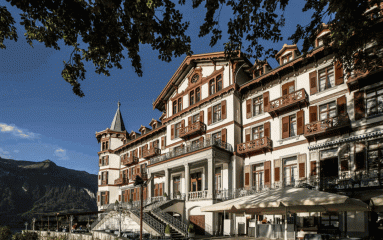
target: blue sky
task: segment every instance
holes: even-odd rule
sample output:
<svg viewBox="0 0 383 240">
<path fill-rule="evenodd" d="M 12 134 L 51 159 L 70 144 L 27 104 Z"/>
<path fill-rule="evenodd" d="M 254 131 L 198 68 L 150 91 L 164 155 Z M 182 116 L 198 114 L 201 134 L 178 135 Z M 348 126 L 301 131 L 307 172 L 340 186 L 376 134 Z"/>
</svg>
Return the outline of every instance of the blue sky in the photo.
<svg viewBox="0 0 383 240">
<path fill-rule="evenodd" d="M 152 118 L 158 119 L 161 114 L 158 110 L 153 110 L 152 104 L 185 57 L 174 58 L 169 64 L 158 59 L 158 52 L 154 51 L 148 46 L 142 45 L 140 51 L 144 73 L 142 78 L 137 76 L 127 57 L 122 63 L 123 69 L 112 69 L 110 77 L 96 74 L 94 66 L 86 62 L 86 79 L 80 83 L 86 97 L 80 98 L 73 94 L 71 86 L 62 79 L 61 74 L 63 67 L 63 60 L 68 61 L 71 49 L 64 46 L 62 41 L 60 51 L 48 48 L 39 42 L 34 42 L 34 48 L 30 47 L 24 37 L 24 28 L 19 24 L 20 20 L 19 11 L 4 0 L 0 0 L 0 5 L 5 5 L 15 18 L 19 38 L 17 42 L 6 40 L 5 44 L 7 48 L 0 51 L 0 156 L 6 158 L 39 162 L 48 159 L 60 166 L 89 172 L 96 175 L 98 171 L 98 156 L 99 146 L 95 137 L 95 132 L 103 130 L 110 126 L 117 107 L 117 102 L 121 100 L 121 110 L 127 131 L 138 130 L 141 125 L 148 125 Z M 210 37 L 198 38 L 199 27 L 203 22 L 205 10 L 203 6 L 193 10 L 190 5 L 179 8 L 184 15 L 184 19 L 191 23 L 187 33 L 192 39 L 192 49 L 195 54 L 223 51 L 223 45 L 227 40 L 227 22 L 232 14 L 223 7 L 219 20 L 223 37 L 213 48 L 209 47 Z M 265 43 L 265 48 L 271 46 L 279 50 L 284 43 L 291 44 L 287 39 L 294 30 L 297 23 L 307 23 L 310 19 L 310 14 L 301 12 L 305 1 L 292 0 L 285 14 L 286 24 L 283 30 L 283 41 L 276 43 Z M 278 63 L 273 59 L 269 59 L 270 66 L 276 67 Z"/>
</svg>

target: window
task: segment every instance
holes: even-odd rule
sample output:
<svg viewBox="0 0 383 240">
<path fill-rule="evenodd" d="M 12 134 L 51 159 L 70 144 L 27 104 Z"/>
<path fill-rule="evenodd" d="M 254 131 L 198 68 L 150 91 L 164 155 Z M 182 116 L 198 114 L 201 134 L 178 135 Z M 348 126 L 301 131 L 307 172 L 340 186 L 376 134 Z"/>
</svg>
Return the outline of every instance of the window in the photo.
<svg viewBox="0 0 383 240">
<path fill-rule="evenodd" d="M 191 174 L 191 192 L 201 191 L 202 189 L 202 177 L 201 179 L 202 173 L 200 172 L 196 173 Z"/>
<path fill-rule="evenodd" d="M 176 176 L 178 177 L 174 177 L 173 180 L 173 194 L 176 194 L 181 192 L 181 180 L 180 176 Z"/>
<path fill-rule="evenodd" d="M 200 145 L 201 144 L 199 139 L 192 141 L 191 146 L 192 149 L 195 149 L 199 147 Z"/>
<path fill-rule="evenodd" d="M 181 125 L 181 123 L 177 123 L 175 126 L 175 133 L 174 138 L 178 138 L 179 137 L 179 133 Z"/>
<path fill-rule="evenodd" d="M 200 115 L 198 114 L 196 114 L 191 117 L 191 122 L 192 124 L 198 122 L 200 117 Z"/>
<path fill-rule="evenodd" d="M 292 54 L 290 54 L 292 53 L 288 54 L 282 57 L 282 64 L 284 64 L 292 60 Z"/>
<path fill-rule="evenodd" d="M 196 103 L 200 101 L 201 97 L 200 99 L 200 89 L 198 86 L 198 89 L 197 87 L 195 91 L 196 95 L 196 100 L 195 101 Z"/>
<path fill-rule="evenodd" d="M 263 68 L 261 68 L 255 71 L 255 77 L 258 77 L 262 75 L 263 73 Z"/>
<path fill-rule="evenodd" d="M 264 97 L 260 96 L 253 99 L 253 116 L 255 116 L 263 113 L 263 98 Z"/>
<path fill-rule="evenodd" d="M 367 116 L 373 116 L 379 114 L 381 114 L 383 111 L 383 88 L 379 88 L 381 89 L 375 89 L 366 93 L 366 102 Z"/>
<path fill-rule="evenodd" d="M 296 120 L 296 116 L 294 115 L 292 116 L 290 116 L 290 137 L 296 136 L 297 134 L 296 124 L 297 126 Z"/>
<path fill-rule="evenodd" d="M 252 134 L 253 140 L 263 138 L 264 136 L 264 131 L 263 124 L 262 126 L 254 127 L 252 130 Z"/>
<path fill-rule="evenodd" d="M 191 91 L 190 94 L 190 105 L 193 105 L 194 103 L 194 99 L 195 95 L 194 97 L 194 91 Z"/>
<path fill-rule="evenodd" d="M 336 108 L 336 104 L 334 100 L 333 102 L 332 102 L 319 106 L 319 116 L 320 120 L 323 120 L 328 119 L 334 117 L 336 117 L 337 113 Z"/>
<path fill-rule="evenodd" d="M 220 74 L 219 77 L 218 75 L 216 79 L 217 85 L 217 92 L 221 90 L 222 90 L 222 77 Z"/>
<path fill-rule="evenodd" d="M 382 175 L 383 159 L 383 142 L 382 138 L 377 140 L 371 141 L 368 142 L 368 153 L 367 151 L 368 157 L 368 161 L 367 163 L 369 172 L 377 174 L 380 172 Z"/>
<path fill-rule="evenodd" d="M 257 190 L 261 190 L 263 188 L 264 180 L 264 168 L 263 164 L 255 164 L 257 165 L 253 165 L 252 174 L 253 186 L 256 187 Z"/>
<path fill-rule="evenodd" d="M 155 122 L 152 126 L 153 130 L 156 129 L 156 124 Z"/>
<path fill-rule="evenodd" d="M 212 134 L 212 142 L 214 143 L 222 141 L 221 140 L 221 132 L 217 132 L 217 133 Z"/>
<path fill-rule="evenodd" d="M 174 101 L 173 104 L 173 115 L 177 113 L 177 101 Z"/>
<path fill-rule="evenodd" d="M 215 189 L 217 193 L 221 192 L 219 191 L 222 190 L 222 183 L 221 168 L 216 168 L 215 171 Z"/>
<path fill-rule="evenodd" d="M 211 95 L 215 93 L 215 81 L 213 78 L 211 81 L 210 79 L 209 86 L 209 90 L 210 94 L 208 95 Z"/>
<path fill-rule="evenodd" d="M 213 107 L 213 123 L 218 121 L 221 120 L 221 104 L 219 104 Z"/>
<path fill-rule="evenodd" d="M 179 113 L 182 109 L 182 98 L 178 99 L 178 111 Z"/>
<path fill-rule="evenodd" d="M 318 41 L 318 47 L 323 45 L 323 38 L 319 38 Z"/>
<path fill-rule="evenodd" d="M 293 115 L 287 116 L 282 118 L 282 139 L 283 139 L 296 136 L 298 135 L 297 122 L 297 114 L 295 114 Z M 301 133 L 299 134 L 304 134 L 302 133 Z"/>
<path fill-rule="evenodd" d="M 294 156 L 292 157 L 291 157 L 283 159 L 284 165 L 284 179 L 285 185 L 291 185 L 291 184 L 295 185 L 295 180 L 299 179 L 298 178 L 297 162 L 297 158 L 298 157 Z"/>
<path fill-rule="evenodd" d="M 331 88 L 335 86 L 335 82 L 334 69 L 332 65 L 328 67 L 319 71 L 319 85 L 320 91 L 322 91 Z"/>
<path fill-rule="evenodd" d="M 101 192 L 101 205 L 104 205 L 106 201 L 106 192 Z"/>
</svg>

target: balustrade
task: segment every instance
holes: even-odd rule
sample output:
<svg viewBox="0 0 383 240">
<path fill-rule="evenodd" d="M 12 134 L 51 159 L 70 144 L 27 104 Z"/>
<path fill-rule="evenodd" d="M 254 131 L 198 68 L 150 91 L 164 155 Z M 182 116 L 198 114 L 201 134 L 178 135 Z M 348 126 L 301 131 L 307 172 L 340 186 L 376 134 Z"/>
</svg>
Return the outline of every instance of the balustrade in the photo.
<svg viewBox="0 0 383 240">
<path fill-rule="evenodd" d="M 189 200 L 200 199 L 206 199 L 208 194 L 208 191 L 206 190 L 202 191 L 189 192 L 188 195 Z"/>
<path fill-rule="evenodd" d="M 270 138 L 266 137 L 261 137 L 263 138 L 256 139 L 248 142 L 237 144 L 237 150 L 238 154 L 251 153 L 256 152 L 262 150 L 264 151 L 272 148 L 272 141 Z"/>
<path fill-rule="evenodd" d="M 206 125 L 203 123 L 198 121 L 188 126 L 181 128 L 179 128 L 179 135 L 182 139 L 183 138 L 196 134 L 200 134 L 206 131 Z"/>
<path fill-rule="evenodd" d="M 114 182 L 115 185 L 122 185 L 127 184 L 129 183 L 129 179 L 125 177 L 126 178 L 121 177 L 119 178 L 117 178 Z"/>
<path fill-rule="evenodd" d="M 171 226 L 177 230 L 185 236 L 187 235 L 187 225 L 181 221 L 176 218 L 175 218 L 167 213 L 166 213 L 159 209 L 161 208 L 154 208 L 152 212 L 155 216 L 161 219 L 166 222 L 166 223 L 171 225 Z"/>
<path fill-rule="evenodd" d="M 267 110 L 267 112 L 271 112 L 270 113 L 274 112 L 279 111 L 287 107 L 292 107 L 297 104 L 298 105 L 302 103 L 308 104 L 308 96 L 304 88 L 296 91 L 276 99 L 269 102 L 269 106 Z"/>
<path fill-rule="evenodd" d="M 320 134 L 327 133 L 334 130 L 338 130 L 341 128 L 350 126 L 350 120 L 348 114 L 342 114 L 337 116 L 311 123 L 305 125 L 305 129 L 304 133 L 305 137 L 315 136 Z"/>
</svg>

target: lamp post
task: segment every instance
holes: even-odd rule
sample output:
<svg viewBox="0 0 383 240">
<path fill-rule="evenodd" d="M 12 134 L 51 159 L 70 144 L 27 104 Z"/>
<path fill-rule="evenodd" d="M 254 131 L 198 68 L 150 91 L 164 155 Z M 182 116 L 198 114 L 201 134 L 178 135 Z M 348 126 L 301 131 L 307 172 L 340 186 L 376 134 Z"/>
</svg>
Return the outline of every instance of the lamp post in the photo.
<svg viewBox="0 0 383 240">
<path fill-rule="evenodd" d="M 56 230 L 58 233 L 58 217 L 59 213 L 58 212 L 56 216 L 57 230 Z"/>
<path fill-rule="evenodd" d="M 136 175 L 136 180 L 135 178 L 134 186 L 140 186 L 140 240 L 142 240 L 142 234 L 143 230 L 142 226 L 143 216 L 143 187 L 148 185 L 147 184 L 153 179 L 153 174 L 145 183 L 143 180 L 139 175 Z"/>
<path fill-rule="evenodd" d="M 70 223 L 69 230 L 71 236 L 73 223 L 74 218 L 72 214 L 70 217 Z"/>
<path fill-rule="evenodd" d="M 50 231 L 49 224 L 49 215 L 48 218 L 48 231 Z"/>
<path fill-rule="evenodd" d="M 114 207 L 115 211 L 118 211 L 119 215 L 119 230 L 118 237 L 122 236 L 121 235 L 121 215 L 122 211 L 121 204 L 116 200 Z"/>
<path fill-rule="evenodd" d="M 32 219 L 33 227 L 33 231 L 35 231 L 35 226 L 36 218 L 34 218 Z"/>
<path fill-rule="evenodd" d="M 26 230 L 27 231 L 28 222 L 25 222 Z"/>
</svg>

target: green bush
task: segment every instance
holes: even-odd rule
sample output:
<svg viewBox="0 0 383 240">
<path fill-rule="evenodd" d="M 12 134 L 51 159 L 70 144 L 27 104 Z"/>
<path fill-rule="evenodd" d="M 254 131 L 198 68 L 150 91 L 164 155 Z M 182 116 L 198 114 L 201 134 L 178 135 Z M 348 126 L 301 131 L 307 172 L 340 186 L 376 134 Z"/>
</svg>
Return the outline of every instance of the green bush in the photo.
<svg viewBox="0 0 383 240">
<path fill-rule="evenodd" d="M 36 232 L 24 232 L 26 233 L 21 234 L 23 233 L 17 233 L 12 236 L 12 239 L 15 240 L 38 240 L 38 236 Z"/>
<path fill-rule="evenodd" d="M 165 234 L 171 234 L 171 229 L 169 225 L 166 225 L 165 232 Z"/>
<path fill-rule="evenodd" d="M 12 233 L 9 226 L 0 226 L 0 240 L 9 240 L 11 238 L 12 234 Z"/>
<path fill-rule="evenodd" d="M 190 223 L 188 227 L 188 232 L 190 233 L 194 233 L 194 225 Z"/>
</svg>

